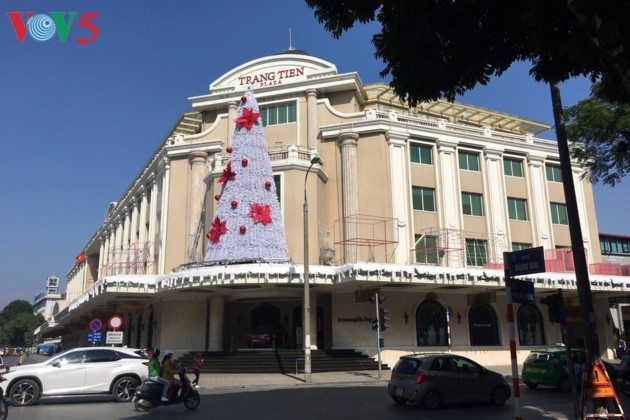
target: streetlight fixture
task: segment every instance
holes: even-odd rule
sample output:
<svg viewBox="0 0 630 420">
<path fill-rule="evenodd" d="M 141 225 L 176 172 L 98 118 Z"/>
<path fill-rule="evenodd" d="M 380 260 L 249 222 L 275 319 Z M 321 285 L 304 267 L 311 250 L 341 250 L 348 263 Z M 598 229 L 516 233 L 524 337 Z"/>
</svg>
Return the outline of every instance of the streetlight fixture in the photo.
<svg viewBox="0 0 630 420">
<path fill-rule="evenodd" d="M 303 314 L 304 348 L 305 353 L 304 358 L 304 364 L 305 382 L 309 383 L 312 381 L 311 358 L 310 325 L 310 310 L 309 259 L 308 223 L 308 211 L 307 192 L 306 188 L 308 175 L 314 164 L 322 164 L 321 158 L 315 154 L 311 158 L 309 167 L 305 174 L 304 187 L 304 202 L 303 206 L 304 220 L 304 291 Z"/>
</svg>

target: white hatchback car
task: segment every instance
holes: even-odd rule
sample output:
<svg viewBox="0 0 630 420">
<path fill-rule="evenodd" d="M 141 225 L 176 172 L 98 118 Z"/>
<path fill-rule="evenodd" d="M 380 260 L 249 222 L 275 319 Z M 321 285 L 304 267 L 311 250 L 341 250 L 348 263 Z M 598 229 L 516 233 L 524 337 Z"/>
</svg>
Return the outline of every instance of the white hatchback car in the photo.
<svg viewBox="0 0 630 420">
<path fill-rule="evenodd" d="M 127 402 L 131 400 L 137 386 L 148 377 L 148 357 L 139 349 L 112 347 L 87 347 L 68 350 L 58 354 L 41 363 L 11 367 L 3 376 L 6 380 L 0 384 L 6 396 L 14 406 L 27 406 L 36 402 L 40 397 L 47 396 L 85 395 L 90 394 L 111 394 L 118 402 Z"/>
</svg>

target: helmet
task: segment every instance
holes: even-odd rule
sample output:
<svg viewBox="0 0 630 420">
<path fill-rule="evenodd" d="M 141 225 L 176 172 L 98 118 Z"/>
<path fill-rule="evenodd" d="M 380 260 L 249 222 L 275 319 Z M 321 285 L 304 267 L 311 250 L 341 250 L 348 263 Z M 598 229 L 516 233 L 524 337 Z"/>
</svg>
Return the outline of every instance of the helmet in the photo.
<svg viewBox="0 0 630 420">
<path fill-rule="evenodd" d="M 164 357 L 172 356 L 173 355 L 173 351 L 171 350 L 165 350 L 164 353 Z"/>
<path fill-rule="evenodd" d="M 155 347 L 152 351 L 153 357 L 158 357 L 160 355 L 160 351 L 159 348 Z"/>
</svg>

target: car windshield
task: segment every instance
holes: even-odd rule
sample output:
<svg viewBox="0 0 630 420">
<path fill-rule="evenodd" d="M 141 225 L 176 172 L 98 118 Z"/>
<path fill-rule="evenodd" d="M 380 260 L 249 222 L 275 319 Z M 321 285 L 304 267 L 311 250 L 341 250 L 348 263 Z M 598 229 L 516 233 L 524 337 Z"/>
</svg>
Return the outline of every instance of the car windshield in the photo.
<svg viewBox="0 0 630 420">
<path fill-rule="evenodd" d="M 409 358 L 400 359 L 395 368 L 395 372 L 402 374 L 415 374 L 422 363 L 422 360 L 415 359 Z"/>
<path fill-rule="evenodd" d="M 544 363 L 548 362 L 551 358 L 551 354 L 549 353 L 529 353 L 531 354 L 527 357 L 526 362 L 533 363 Z"/>
</svg>

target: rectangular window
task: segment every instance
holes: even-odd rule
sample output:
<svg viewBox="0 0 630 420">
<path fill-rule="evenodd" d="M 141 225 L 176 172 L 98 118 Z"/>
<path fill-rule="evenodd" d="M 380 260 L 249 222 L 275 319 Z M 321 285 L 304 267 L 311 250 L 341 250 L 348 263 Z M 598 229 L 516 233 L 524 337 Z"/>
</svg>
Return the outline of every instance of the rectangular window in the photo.
<svg viewBox="0 0 630 420">
<path fill-rule="evenodd" d="M 514 220 L 527 221 L 528 219 L 527 215 L 526 200 L 522 199 L 512 198 L 508 198 L 508 211 L 510 220 Z"/>
<path fill-rule="evenodd" d="M 459 154 L 459 168 L 463 170 L 479 171 L 479 155 L 475 153 L 466 152 L 460 151 Z"/>
<path fill-rule="evenodd" d="M 566 204 L 558 203 L 552 203 L 550 204 L 552 223 L 555 224 L 568 225 L 568 218 Z"/>
<path fill-rule="evenodd" d="M 519 177 L 523 177 L 522 165 L 522 161 L 513 159 L 506 158 L 503 160 L 504 164 L 504 174 L 507 176 Z"/>
<path fill-rule="evenodd" d="M 467 215 L 478 216 L 483 216 L 482 195 L 480 194 L 462 192 L 462 208 L 463 214 Z"/>
<path fill-rule="evenodd" d="M 517 243 L 513 242 L 512 245 L 512 251 L 518 251 L 531 248 L 531 244 L 523 243 Z"/>
<path fill-rule="evenodd" d="M 425 264 L 430 264 L 435 265 L 439 264 L 440 250 L 438 247 L 438 238 L 435 236 L 426 236 L 415 235 L 415 259 L 416 263 Z"/>
<path fill-rule="evenodd" d="M 548 181 L 555 182 L 563 182 L 561 167 L 556 165 L 548 165 L 547 163 L 546 168 L 546 177 Z"/>
<path fill-rule="evenodd" d="M 422 146 L 415 143 L 410 143 L 410 158 L 412 163 L 419 163 L 428 165 L 432 165 L 432 148 L 427 146 Z"/>
<path fill-rule="evenodd" d="M 279 175 L 273 175 L 274 182 L 276 191 L 277 198 L 280 206 L 280 208 L 282 203 L 281 196 L 281 176 Z"/>
<path fill-rule="evenodd" d="M 482 266 L 488 261 L 487 250 L 487 245 L 485 240 L 473 239 L 466 239 L 466 258 L 468 266 Z"/>
<path fill-rule="evenodd" d="M 412 187 L 413 210 L 430 211 L 435 211 L 435 199 L 434 194 L 435 190 L 431 188 L 419 187 Z"/>
<path fill-rule="evenodd" d="M 293 101 L 276 104 L 264 105 L 260 105 L 260 112 L 264 127 L 269 126 L 296 122 L 296 103 Z"/>
</svg>

